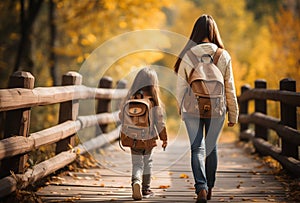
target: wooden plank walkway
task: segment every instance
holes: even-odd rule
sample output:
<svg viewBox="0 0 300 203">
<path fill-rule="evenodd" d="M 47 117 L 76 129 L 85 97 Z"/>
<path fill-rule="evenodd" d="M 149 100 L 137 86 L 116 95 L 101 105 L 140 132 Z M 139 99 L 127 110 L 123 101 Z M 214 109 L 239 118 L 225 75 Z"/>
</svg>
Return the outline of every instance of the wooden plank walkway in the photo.
<svg viewBox="0 0 300 203">
<path fill-rule="evenodd" d="M 81 172 L 69 172 L 63 175 L 57 177 L 53 177 L 48 186 L 41 189 L 35 193 L 45 202 L 108 202 L 112 201 L 117 202 L 132 202 L 130 182 L 131 161 L 128 148 L 124 153 L 119 147 L 117 142 L 104 150 L 96 157 L 101 163 L 100 168 L 85 169 Z M 270 173 L 270 169 L 259 161 L 250 156 L 242 147 L 233 142 L 221 142 L 219 145 L 219 163 L 216 186 L 213 191 L 213 198 L 208 202 L 287 202 L 285 190 L 284 186 Z M 152 189 L 155 193 L 155 196 L 148 199 L 144 199 L 140 202 L 195 202 L 195 197 L 193 185 L 194 183 L 190 165 L 190 153 L 188 140 L 178 139 L 169 144 L 169 146 L 165 152 L 159 147 L 156 148 L 154 154 L 154 162 L 153 179 L 151 183 Z"/>
</svg>

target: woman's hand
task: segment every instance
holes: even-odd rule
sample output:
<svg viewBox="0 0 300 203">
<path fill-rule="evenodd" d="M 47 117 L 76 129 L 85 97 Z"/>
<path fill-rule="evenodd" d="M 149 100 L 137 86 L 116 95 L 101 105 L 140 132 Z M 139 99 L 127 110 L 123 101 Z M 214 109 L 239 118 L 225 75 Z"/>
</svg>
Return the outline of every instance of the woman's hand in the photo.
<svg viewBox="0 0 300 203">
<path fill-rule="evenodd" d="M 162 149 L 163 147 L 164 151 L 167 146 L 167 140 L 164 140 L 162 144 Z"/>
<path fill-rule="evenodd" d="M 229 122 L 228 125 L 228 127 L 232 127 L 236 124 L 234 123 L 233 123 Z"/>
</svg>

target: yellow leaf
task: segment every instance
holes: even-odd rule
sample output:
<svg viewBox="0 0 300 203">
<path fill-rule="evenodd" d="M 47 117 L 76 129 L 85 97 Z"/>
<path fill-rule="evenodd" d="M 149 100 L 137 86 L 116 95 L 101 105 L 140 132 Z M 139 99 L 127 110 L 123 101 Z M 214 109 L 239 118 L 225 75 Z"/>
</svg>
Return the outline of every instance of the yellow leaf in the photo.
<svg viewBox="0 0 300 203">
<path fill-rule="evenodd" d="M 73 165 L 69 165 L 68 167 L 70 171 L 73 171 L 74 170 L 74 166 Z"/>
<path fill-rule="evenodd" d="M 252 199 L 248 198 L 242 198 L 242 201 L 250 201 Z"/>
<path fill-rule="evenodd" d="M 182 173 L 181 175 L 180 173 L 180 178 L 187 179 L 185 178 L 189 178 L 190 177 L 186 174 Z"/>
</svg>

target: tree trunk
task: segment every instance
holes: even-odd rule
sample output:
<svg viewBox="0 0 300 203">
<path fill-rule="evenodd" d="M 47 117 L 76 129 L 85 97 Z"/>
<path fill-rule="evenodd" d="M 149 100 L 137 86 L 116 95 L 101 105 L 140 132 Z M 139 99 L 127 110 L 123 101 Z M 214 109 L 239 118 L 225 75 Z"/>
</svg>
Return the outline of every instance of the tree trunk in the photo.
<svg viewBox="0 0 300 203">
<path fill-rule="evenodd" d="M 34 63 L 31 57 L 31 42 L 30 35 L 32 31 L 32 26 L 36 19 L 38 13 L 44 0 L 29 0 L 29 3 L 26 4 L 26 0 L 20 0 L 21 9 L 20 12 L 20 18 L 21 36 L 20 43 L 19 43 L 17 55 L 13 73 L 19 70 L 25 70 L 31 72 L 32 72 L 34 65 Z"/>
<path fill-rule="evenodd" d="M 53 86 L 57 86 L 59 84 L 57 71 L 56 64 L 56 56 L 54 51 L 56 35 L 56 31 L 55 16 L 55 2 L 52 1 L 54 0 L 49 0 L 49 13 L 50 31 L 50 43 L 49 41 L 50 51 L 49 59 L 50 67 L 50 73 L 52 78 L 53 84 Z"/>
</svg>

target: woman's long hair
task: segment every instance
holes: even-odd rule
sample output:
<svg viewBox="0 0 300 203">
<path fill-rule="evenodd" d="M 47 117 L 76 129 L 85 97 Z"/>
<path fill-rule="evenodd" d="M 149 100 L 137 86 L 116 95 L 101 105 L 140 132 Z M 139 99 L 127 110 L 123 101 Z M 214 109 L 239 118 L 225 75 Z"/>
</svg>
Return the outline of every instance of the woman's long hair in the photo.
<svg viewBox="0 0 300 203">
<path fill-rule="evenodd" d="M 151 95 L 148 95 L 152 97 L 154 102 L 154 106 L 161 106 L 161 104 L 159 96 L 160 92 L 159 91 L 158 77 L 156 72 L 152 69 L 148 67 L 144 67 L 146 68 L 141 69 L 137 74 L 130 89 L 129 90 L 127 96 L 125 97 L 125 101 L 129 99 L 133 96 L 137 94 L 141 90 L 150 94 Z"/>
<path fill-rule="evenodd" d="M 194 46 L 195 46 L 199 44 L 204 41 L 203 40 L 207 38 L 210 42 L 216 44 L 219 48 L 223 48 L 224 50 L 224 46 L 216 23 L 212 17 L 212 16 L 204 14 L 205 15 L 200 16 L 195 23 L 190 37 L 189 40 L 182 51 L 181 52 L 174 66 L 174 69 L 177 74 L 181 62 L 183 57 L 188 50 Z"/>
</svg>

